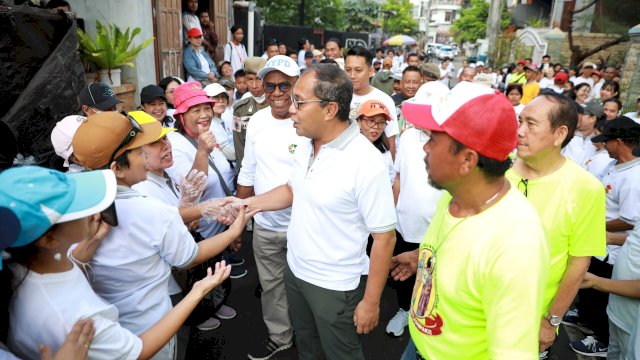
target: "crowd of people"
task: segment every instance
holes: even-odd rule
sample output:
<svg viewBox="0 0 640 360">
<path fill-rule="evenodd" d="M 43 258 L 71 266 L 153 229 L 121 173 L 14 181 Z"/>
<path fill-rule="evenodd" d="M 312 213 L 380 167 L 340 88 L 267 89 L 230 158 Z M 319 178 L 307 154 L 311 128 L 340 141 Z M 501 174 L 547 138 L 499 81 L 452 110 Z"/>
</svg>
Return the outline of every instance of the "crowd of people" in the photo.
<svg viewBox="0 0 640 360">
<path fill-rule="evenodd" d="M 62 118 L 51 131 L 51 144 L 60 160 L 58 169 L 1 162 L 0 216 L 2 311 L 0 355 L 13 359 L 99 359 L 132 358 L 174 359 L 186 346 L 176 335 L 183 325 L 210 332 L 237 313 L 228 301 L 233 281 L 246 275 L 245 259 L 238 255 L 243 232 L 249 230 L 259 279 L 262 316 L 267 331 L 261 351 L 247 354 L 249 359 L 266 359 L 295 346 L 300 359 L 365 359 L 360 338 L 380 324 L 392 336 L 412 335 L 401 359 L 493 358 L 546 359 L 561 324 L 580 329 L 586 337 L 569 345 L 580 354 L 621 359 L 640 358 L 640 225 L 640 108 L 623 115 L 617 69 L 588 62 L 566 70 L 546 55 L 541 66 L 526 58 L 496 72 L 480 60 L 456 70 L 450 58 L 436 64 L 418 52 L 354 47 L 347 50 L 336 37 L 317 47 L 302 37 L 296 51 L 273 39 L 267 42 L 264 56 L 249 56 L 242 44 L 245 29 L 234 25 L 230 43 L 220 45 L 207 12 L 197 12 L 197 1 L 190 0 L 183 16 L 185 45 L 184 64 L 186 79 L 169 77 L 140 89 L 140 109 L 128 112 L 116 110 L 121 102 L 106 83 L 87 83 L 77 96 L 80 113 Z M 391 319 L 380 319 L 381 293 L 388 284 L 396 290 L 398 310 Z M 18 148 L 10 130 L 3 124 L 2 159 L 15 159 Z"/>
</svg>

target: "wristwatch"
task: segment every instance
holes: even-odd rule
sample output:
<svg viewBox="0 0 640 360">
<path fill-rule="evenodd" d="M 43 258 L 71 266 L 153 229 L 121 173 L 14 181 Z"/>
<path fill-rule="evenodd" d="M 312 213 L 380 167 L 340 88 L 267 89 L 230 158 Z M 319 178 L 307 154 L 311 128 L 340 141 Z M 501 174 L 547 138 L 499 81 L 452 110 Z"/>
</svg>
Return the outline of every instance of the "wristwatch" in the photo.
<svg viewBox="0 0 640 360">
<path fill-rule="evenodd" d="M 559 316 L 555 315 L 551 315 L 548 313 L 547 312 L 544 316 L 545 320 L 546 318 L 552 326 L 556 327 L 560 325 L 562 321 L 562 318 Z"/>
</svg>

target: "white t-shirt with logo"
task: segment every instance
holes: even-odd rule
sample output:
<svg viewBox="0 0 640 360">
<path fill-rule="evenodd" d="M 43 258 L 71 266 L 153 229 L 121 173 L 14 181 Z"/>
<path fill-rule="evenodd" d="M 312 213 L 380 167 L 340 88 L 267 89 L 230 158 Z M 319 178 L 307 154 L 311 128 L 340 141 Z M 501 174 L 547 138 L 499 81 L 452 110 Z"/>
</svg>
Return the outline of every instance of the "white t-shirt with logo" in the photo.
<svg viewBox="0 0 640 360">
<path fill-rule="evenodd" d="M 602 182 L 604 178 L 609 171 L 610 168 L 614 166 L 615 160 L 610 157 L 606 149 L 602 149 L 596 151 L 586 162 L 586 170 L 596 177 Z"/>
<path fill-rule="evenodd" d="M 635 226 L 622 246 L 613 269 L 612 280 L 640 280 L 640 221 Z M 613 323 L 630 335 L 636 325 L 636 321 L 639 317 L 640 299 L 610 294 L 607 309 L 607 314 Z M 628 341 L 635 341 L 631 337 Z"/>
<path fill-rule="evenodd" d="M 291 176 L 294 163 L 294 155 L 299 144 L 307 139 L 297 135 L 291 119 L 277 119 L 273 117 L 270 106 L 260 110 L 253 115 L 247 127 L 244 157 L 238 179 L 238 184 L 244 186 L 253 186 L 256 196 L 265 193 L 274 188 L 287 183 Z M 287 232 L 291 215 L 291 208 L 274 211 L 260 212 L 254 216 L 255 223 L 268 230 L 278 232 Z"/>
</svg>

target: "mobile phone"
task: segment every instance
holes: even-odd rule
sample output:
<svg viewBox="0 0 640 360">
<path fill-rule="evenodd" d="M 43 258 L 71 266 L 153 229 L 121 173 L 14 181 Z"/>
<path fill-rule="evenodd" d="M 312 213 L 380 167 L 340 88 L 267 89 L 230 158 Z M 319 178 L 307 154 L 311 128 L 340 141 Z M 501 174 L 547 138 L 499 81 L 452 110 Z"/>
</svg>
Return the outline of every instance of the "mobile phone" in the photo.
<svg viewBox="0 0 640 360">
<path fill-rule="evenodd" d="M 102 220 L 113 227 L 118 226 L 118 221 L 116 209 L 115 205 L 115 201 L 107 208 L 100 213 Z"/>
</svg>

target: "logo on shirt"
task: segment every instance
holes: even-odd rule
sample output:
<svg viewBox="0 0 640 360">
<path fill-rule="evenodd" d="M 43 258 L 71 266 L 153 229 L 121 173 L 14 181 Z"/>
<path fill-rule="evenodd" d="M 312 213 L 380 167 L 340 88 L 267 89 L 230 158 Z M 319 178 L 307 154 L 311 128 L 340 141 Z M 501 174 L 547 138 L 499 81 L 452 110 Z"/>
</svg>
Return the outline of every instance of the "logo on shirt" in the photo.
<svg viewBox="0 0 640 360">
<path fill-rule="evenodd" d="M 436 261 L 435 255 L 431 248 L 428 247 L 420 249 L 420 251 L 416 283 L 413 290 L 410 312 L 410 316 L 415 327 L 422 333 L 429 335 L 440 335 L 442 332 L 443 320 L 441 316 L 434 311 L 436 305 L 438 300 L 436 293 L 436 283 L 434 280 Z"/>
<path fill-rule="evenodd" d="M 288 150 L 290 154 L 294 154 L 297 147 L 297 144 L 290 144 L 288 148 Z"/>
<path fill-rule="evenodd" d="M 606 192 L 607 195 L 611 190 L 612 192 L 612 186 L 611 184 L 607 184 L 605 188 Z"/>
</svg>

